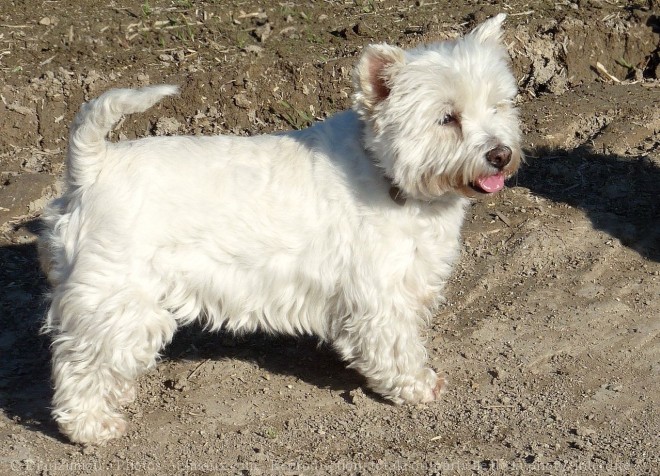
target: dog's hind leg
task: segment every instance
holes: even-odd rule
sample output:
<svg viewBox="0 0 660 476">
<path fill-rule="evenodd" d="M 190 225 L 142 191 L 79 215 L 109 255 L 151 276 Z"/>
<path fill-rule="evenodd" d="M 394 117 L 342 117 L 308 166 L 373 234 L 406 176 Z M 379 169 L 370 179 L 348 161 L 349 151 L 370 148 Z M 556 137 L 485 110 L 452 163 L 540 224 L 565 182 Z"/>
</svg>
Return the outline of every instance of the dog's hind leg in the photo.
<svg viewBox="0 0 660 476">
<path fill-rule="evenodd" d="M 79 283 L 69 287 L 66 282 L 55 289 L 50 314 L 51 330 L 54 334 L 52 372 L 54 392 L 52 413 L 62 432 L 74 442 L 93 444 L 102 444 L 111 439 L 121 436 L 126 430 L 126 423 L 118 407 L 134 398 L 134 381 L 139 374 L 156 363 L 157 356 L 162 347 L 171 340 L 176 327 L 175 319 L 166 311 L 158 307 L 156 302 L 136 288 L 129 288 L 125 285 L 112 294 L 96 300 L 94 286 L 83 286 Z"/>
</svg>

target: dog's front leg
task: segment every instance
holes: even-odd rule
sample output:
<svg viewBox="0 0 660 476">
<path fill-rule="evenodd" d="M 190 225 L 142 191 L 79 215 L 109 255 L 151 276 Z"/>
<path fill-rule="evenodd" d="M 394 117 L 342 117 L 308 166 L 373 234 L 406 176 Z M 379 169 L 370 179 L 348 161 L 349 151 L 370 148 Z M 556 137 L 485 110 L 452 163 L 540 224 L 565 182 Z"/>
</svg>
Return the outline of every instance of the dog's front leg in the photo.
<svg viewBox="0 0 660 476">
<path fill-rule="evenodd" d="M 334 345 L 344 359 L 350 363 L 347 367 L 357 369 L 367 380 L 368 386 L 374 391 L 397 404 L 429 402 L 437 399 L 443 392 L 446 385 L 446 379 L 438 375 L 426 365 L 427 355 L 418 331 L 418 318 L 414 316 L 371 314 L 373 315 L 354 316 L 348 319 Z"/>
</svg>

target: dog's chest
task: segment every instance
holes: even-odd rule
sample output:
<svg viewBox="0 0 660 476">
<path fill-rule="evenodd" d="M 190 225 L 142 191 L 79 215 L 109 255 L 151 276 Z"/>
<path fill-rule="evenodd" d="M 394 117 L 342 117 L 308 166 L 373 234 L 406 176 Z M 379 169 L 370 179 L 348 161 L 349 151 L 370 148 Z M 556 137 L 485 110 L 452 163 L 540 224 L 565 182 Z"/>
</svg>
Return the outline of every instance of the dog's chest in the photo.
<svg viewBox="0 0 660 476">
<path fill-rule="evenodd" d="M 428 306 L 437 296 L 451 272 L 452 266 L 459 253 L 459 238 L 463 215 L 463 204 L 457 202 L 455 206 L 445 207 L 437 207 L 428 214 L 429 210 L 407 210 L 403 209 L 363 224 L 356 236 L 357 243 L 350 272 L 357 276 L 366 276 L 360 272 L 369 269 L 367 286 L 376 285 L 392 293 L 410 296 L 416 305 Z"/>
</svg>

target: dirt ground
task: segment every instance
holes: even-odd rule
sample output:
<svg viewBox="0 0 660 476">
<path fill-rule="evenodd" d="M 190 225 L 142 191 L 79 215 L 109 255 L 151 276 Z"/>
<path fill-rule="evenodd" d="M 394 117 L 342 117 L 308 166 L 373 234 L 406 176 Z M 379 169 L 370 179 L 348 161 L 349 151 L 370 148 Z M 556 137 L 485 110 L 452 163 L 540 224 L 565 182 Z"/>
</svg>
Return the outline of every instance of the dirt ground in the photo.
<svg viewBox="0 0 660 476">
<path fill-rule="evenodd" d="M 537 474 L 658 474 L 660 470 L 660 344 L 660 127 L 659 2 L 655 0 L 613 0 L 476 2 L 365 0 L 271 2 L 255 1 L 79 1 L 5 0 L 0 7 L 0 474 L 238 474 L 242 475 Z M 505 36 L 519 83 L 527 162 L 505 192 L 473 203 L 464 232 L 464 252 L 446 293 L 447 301 L 426 334 L 432 365 L 449 376 L 451 387 L 441 402 L 416 406 L 393 406 L 364 390 L 360 376 L 344 367 L 333 352 L 310 339 L 207 334 L 194 327 L 180 330 L 158 368 L 140 379 L 138 400 L 129 406 L 130 434 L 103 447 L 82 447 L 66 443 L 49 417 L 49 341 L 37 331 L 46 307 L 47 286 L 38 268 L 34 239 L 41 208 L 59 192 L 68 125 L 82 102 L 111 87 L 167 82 L 182 85 L 182 94 L 145 113 L 127 118 L 116 132 L 117 139 L 176 133 L 249 135 L 304 126 L 350 106 L 350 71 L 363 45 L 385 41 L 405 46 L 456 36 L 501 10 L 509 14 Z"/>
</svg>

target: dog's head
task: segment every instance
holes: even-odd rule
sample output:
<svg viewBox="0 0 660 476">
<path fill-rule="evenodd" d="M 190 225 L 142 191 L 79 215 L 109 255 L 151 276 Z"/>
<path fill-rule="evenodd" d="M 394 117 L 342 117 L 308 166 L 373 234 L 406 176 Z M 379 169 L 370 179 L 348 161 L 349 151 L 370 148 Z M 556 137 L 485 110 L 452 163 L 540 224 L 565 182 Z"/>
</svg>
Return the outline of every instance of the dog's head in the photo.
<svg viewBox="0 0 660 476">
<path fill-rule="evenodd" d="M 501 25 L 506 15 L 501 14 L 486 21 L 464 37 L 407 50 L 383 44 L 370 46 L 365 49 L 356 67 L 354 77 L 355 86 L 354 107 L 365 123 L 366 144 L 387 177 L 409 197 L 431 201 L 450 190 L 469 196 L 496 192 L 503 188 L 505 178 L 515 173 L 521 163 L 520 130 L 517 112 L 513 106 L 518 84 L 510 71 L 508 54 L 501 41 Z"/>
</svg>

